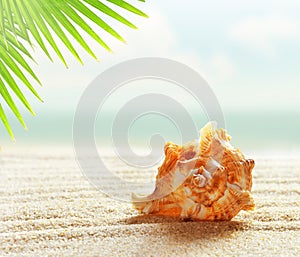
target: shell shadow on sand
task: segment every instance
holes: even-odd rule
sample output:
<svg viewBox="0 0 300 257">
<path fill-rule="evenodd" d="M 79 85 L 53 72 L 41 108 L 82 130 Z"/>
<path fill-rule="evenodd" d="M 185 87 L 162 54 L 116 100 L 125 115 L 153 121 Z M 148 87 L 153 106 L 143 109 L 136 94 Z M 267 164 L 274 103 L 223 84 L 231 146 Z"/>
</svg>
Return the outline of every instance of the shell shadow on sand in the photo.
<svg viewBox="0 0 300 257">
<path fill-rule="evenodd" d="M 199 240 L 210 240 L 220 238 L 225 238 L 229 237 L 235 233 L 238 232 L 249 230 L 251 229 L 252 225 L 250 221 L 233 220 L 229 221 L 199 221 L 195 222 L 188 219 L 184 219 L 176 217 L 171 217 L 151 215 L 140 215 L 133 217 L 123 220 L 124 224 L 130 225 L 149 224 L 149 229 L 148 233 L 151 234 L 151 230 L 155 231 L 159 230 L 160 237 L 168 238 L 169 243 L 178 242 L 186 243 Z"/>
</svg>

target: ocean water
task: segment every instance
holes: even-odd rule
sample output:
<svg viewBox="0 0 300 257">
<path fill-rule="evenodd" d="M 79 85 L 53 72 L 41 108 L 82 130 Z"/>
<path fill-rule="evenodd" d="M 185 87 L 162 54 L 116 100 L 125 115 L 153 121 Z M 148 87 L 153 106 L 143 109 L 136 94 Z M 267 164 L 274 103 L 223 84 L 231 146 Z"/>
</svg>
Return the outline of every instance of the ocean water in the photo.
<svg viewBox="0 0 300 257">
<path fill-rule="evenodd" d="M 232 136 L 232 145 L 246 151 L 266 151 L 271 149 L 276 152 L 287 151 L 300 151 L 300 111 L 262 111 L 224 112 L 227 132 Z M 0 143 L 2 147 L 9 146 L 15 147 L 27 145 L 34 145 L 53 146 L 68 145 L 72 146 L 73 142 L 72 136 L 74 113 L 70 111 L 53 112 L 49 112 L 40 113 L 35 117 L 28 115 L 24 115 L 28 127 L 28 131 L 23 130 L 13 116 L 10 120 L 16 137 L 16 142 L 11 141 L 2 125 L 0 131 L 1 136 Z M 162 115 L 150 114 L 138 118 L 133 122 L 129 128 L 115 128 L 115 131 L 119 131 L 132 147 L 148 147 L 151 138 L 154 134 L 161 135 L 165 141 L 172 141 L 178 144 L 183 144 L 182 128 L 175 127 L 176 121 L 171 121 Z M 118 145 L 116 133 L 112 136 L 112 128 L 114 120 L 114 114 L 110 113 L 106 113 L 97 117 L 95 121 L 95 138 L 97 145 L 110 148 L 113 144 Z M 197 129 L 200 129 L 209 119 L 204 115 L 195 113 L 190 116 L 195 122 Z M 191 133 L 191 135 L 185 135 L 185 141 L 194 139 L 195 133 Z M 81 131 L 83 140 L 86 135 L 85 131 Z M 181 119 L 180 114 L 178 114 L 176 119 Z M 126 115 L 122 118 L 126 119 Z"/>
</svg>

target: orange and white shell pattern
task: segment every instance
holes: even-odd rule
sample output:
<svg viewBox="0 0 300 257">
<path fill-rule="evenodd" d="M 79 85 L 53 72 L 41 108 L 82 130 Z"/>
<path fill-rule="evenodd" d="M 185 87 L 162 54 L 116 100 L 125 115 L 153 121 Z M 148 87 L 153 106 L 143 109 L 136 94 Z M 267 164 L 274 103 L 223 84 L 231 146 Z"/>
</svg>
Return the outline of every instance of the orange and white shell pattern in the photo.
<svg viewBox="0 0 300 257">
<path fill-rule="evenodd" d="M 147 196 L 138 196 L 132 193 L 132 200 L 134 208 L 145 214 L 150 214 L 188 218 L 194 220 L 230 220 L 242 210 L 253 210 L 255 205 L 251 196 L 252 178 L 252 170 L 254 166 L 254 160 L 250 159 L 246 159 L 241 151 L 231 146 L 230 142 L 230 136 L 222 129 L 217 129 L 215 123 L 210 122 L 200 130 L 200 139 L 190 142 L 183 146 L 169 142 L 164 146 L 165 158 L 163 163 L 158 169 L 158 173 L 156 177 L 156 184 L 154 192 Z"/>
</svg>

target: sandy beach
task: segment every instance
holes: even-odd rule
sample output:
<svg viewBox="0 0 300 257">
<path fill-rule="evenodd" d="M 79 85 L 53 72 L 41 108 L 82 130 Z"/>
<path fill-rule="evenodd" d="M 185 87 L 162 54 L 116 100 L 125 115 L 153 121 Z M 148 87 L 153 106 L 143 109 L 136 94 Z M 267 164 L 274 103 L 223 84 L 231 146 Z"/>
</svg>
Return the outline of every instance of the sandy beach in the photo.
<svg viewBox="0 0 300 257">
<path fill-rule="evenodd" d="M 8 149 L 0 153 L 0 256 L 190 256 L 300 256 L 300 156 L 289 157 L 275 156 L 254 157 L 256 164 L 253 174 L 253 194 L 257 209 L 253 212 L 241 212 L 231 222 L 199 222 L 183 221 L 178 219 L 139 215 L 128 203 L 111 199 L 89 184 L 77 164 L 72 149 L 57 151 L 46 151 L 39 149 L 29 151 L 21 150 L 16 151 Z M 129 172 L 125 168 L 118 171 L 133 178 L 141 175 L 137 171 Z M 108 156 L 108 160 L 118 170 L 118 162 Z"/>
</svg>

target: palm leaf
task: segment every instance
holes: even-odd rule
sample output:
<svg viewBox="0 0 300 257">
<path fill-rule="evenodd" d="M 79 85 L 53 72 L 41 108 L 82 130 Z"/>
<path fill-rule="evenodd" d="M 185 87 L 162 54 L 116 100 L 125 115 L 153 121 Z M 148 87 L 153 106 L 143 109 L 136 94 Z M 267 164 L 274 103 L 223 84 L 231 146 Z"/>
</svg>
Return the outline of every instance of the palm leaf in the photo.
<svg viewBox="0 0 300 257">
<path fill-rule="evenodd" d="M 0 118 L 6 129 L 12 139 L 15 140 L 14 135 L 11 129 L 10 125 L 3 109 L 2 105 L 0 103 Z"/>
<path fill-rule="evenodd" d="M 42 100 L 33 86 L 33 81 L 38 84 L 42 84 L 32 69 L 30 64 L 35 62 L 30 52 L 31 47 L 38 46 L 52 62 L 52 57 L 49 52 L 48 45 L 67 68 L 67 62 L 58 46 L 58 42 L 53 36 L 55 35 L 74 57 L 81 63 L 83 63 L 81 58 L 78 53 L 78 48 L 73 46 L 73 40 L 92 57 L 97 60 L 97 57 L 88 44 L 84 36 L 88 36 L 94 40 L 106 50 L 111 51 L 110 47 L 102 38 L 100 34 L 95 32 L 89 24 L 96 24 L 99 28 L 99 32 L 109 34 L 118 40 L 125 42 L 124 38 L 110 25 L 104 21 L 106 15 L 122 24 L 136 30 L 136 26 L 112 8 L 111 4 L 123 9 L 142 17 L 147 17 L 146 14 L 131 4 L 122 0 L 85 0 L 0 0 L 0 94 L 2 98 L 23 126 L 26 128 L 25 123 L 11 95 L 12 92 L 30 112 L 35 114 L 19 86 L 21 82 L 33 94 L 40 100 Z M 3 108 L 0 103 L 0 118 L 12 138 L 14 137 Z M 142 2 L 146 1 L 138 0 Z"/>
</svg>

